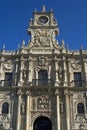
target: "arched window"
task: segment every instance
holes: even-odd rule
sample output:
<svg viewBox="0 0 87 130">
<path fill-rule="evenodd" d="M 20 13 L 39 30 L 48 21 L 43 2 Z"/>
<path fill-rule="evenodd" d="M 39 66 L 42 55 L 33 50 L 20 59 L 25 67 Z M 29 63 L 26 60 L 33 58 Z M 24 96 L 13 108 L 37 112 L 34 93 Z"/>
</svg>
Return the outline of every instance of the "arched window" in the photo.
<svg viewBox="0 0 87 130">
<path fill-rule="evenodd" d="M 9 104 L 6 102 L 2 104 L 2 114 L 8 114 L 9 112 Z"/>
<path fill-rule="evenodd" d="M 80 114 L 84 114 L 84 104 L 81 102 L 77 104 L 77 113 Z"/>
</svg>

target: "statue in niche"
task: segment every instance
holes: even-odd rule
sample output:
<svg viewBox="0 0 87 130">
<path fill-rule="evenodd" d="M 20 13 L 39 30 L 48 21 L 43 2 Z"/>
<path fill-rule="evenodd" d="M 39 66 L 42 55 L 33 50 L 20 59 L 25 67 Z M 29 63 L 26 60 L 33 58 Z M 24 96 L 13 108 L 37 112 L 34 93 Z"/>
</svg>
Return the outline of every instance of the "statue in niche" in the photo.
<svg viewBox="0 0 87 130">
<path fill-rule="evenodd" d="M 40 57 L 39 58 L 39 65 L 44 66 L 46 65 L 46 58 L 42 56 Z"/>
<path fill-rule="evenodd" d="M 26 70 L 24 68 L 23 73 L 23 78 L 26 78 Z"/>
<path fill-rule="evenodd" d="M 60 112 L 63 113 L 64 111 L 64 106 L 63 102 L 60 102 Z"/>
<path fill-rule="evenodd" d="M 60 81 L 61 80 L 63 76 L 63 71 L 61 66 L 59 66 L 59 71 L 58 69 L 59 76 Z"/>
</svg>

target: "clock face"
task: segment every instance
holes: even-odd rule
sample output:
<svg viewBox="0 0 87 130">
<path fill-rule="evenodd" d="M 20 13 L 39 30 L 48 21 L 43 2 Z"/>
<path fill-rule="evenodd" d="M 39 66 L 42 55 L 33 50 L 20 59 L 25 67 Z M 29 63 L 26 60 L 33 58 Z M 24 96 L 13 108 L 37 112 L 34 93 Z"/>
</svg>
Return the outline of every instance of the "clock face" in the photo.
<svg viewBox="0 0 87 130">
<path fill-rule="evenodd" d="M 46 16 L 43 16 L 39 17 L 39 23 L 42 24 L 46 24 L 48 22 L 48 18 Z"/>
</svg>

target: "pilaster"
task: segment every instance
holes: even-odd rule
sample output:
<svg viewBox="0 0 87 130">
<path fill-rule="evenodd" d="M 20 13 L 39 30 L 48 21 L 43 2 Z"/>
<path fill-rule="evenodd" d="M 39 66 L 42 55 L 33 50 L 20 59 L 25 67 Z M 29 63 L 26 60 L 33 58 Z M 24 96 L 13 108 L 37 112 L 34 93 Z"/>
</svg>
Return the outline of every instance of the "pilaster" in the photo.
<svg viewBox="0 0 87 130">
<path fill-rule="evenodd" d="M 63 86 L 67 86 L 67 75 L 66 64 L 65 57 L 63 57 L 63 74 L 64 72 L 63 77 L 64 75 L 63 80 Z"/>
<path fill-rule="evenodd" d="M 61 130 L 60 127 L 60 107 L 59 94 L 59 89 L 56 89 L 55 91 L 56 99 L 57 102 L 55 103 L 57 104 L 56 106 L 57 108 L 56 107 L 57 113 L 57 130 Z"/>
<path fill-rule="evenodd" d="M 20 110 L 21 106 L 21 97 L 22 93 L 20 89 L 19 89 L 17 93 L 18 97 L 18 101 L 17 110 L 17 119 L 16 130 L 20 130 L 21 120 L 21 110 L 20 112 L 21 108 Z"/>
<path fill-rule="evenodd" d="M 19 76 L 20 74 L 19 79 L 18 86 L 22 86 L 23 82 L 23 77 L 22 79 L 23 75 L 23 57 L 21 57 L 20 62 L 20 69 L 19 67 L 20 71 L 19 71 L 20 73 Z"/>
<path fill-rule="evenodd" d="M 87 60 L 83 60 L 84 68 L 84 76 L 85 80 L 84 78 L 85 82 L 86 88 L 87 86 L 86 84 L 87 80 Z"/>
<path fill-rule="evenodd" d="M 32 81 L 32 61 L 29 57 L 28 60 L 28 77 L 27 84 L 31 85 Z"/>
<path fill-rule="evenodd" d="M 26 94 L 27 98 L 25 99 L 27 100 L 26 103 L 26 130 L 30 130 L 29 126 L 30 122 L 30 95 L 31 95 L 30 91 L 27 91 Z"/>
<path fill-rule="evenodd" d="M 69 98 L 69 94 L 68 89 L 65 89 L 64 94 L 65 94 L 66 104 L 66 129 L 69 130 L 70 130 L 70 107 Z"/>
<path fill-rule="evenodd" d="M 55 86 L 59 86 L 59 82 L 58 75 L 58 64 L 56 60 L 55 62 L 55 68 L 56 72 L 54 73 L 56 73 L 56 77 Z"/>
</svg>

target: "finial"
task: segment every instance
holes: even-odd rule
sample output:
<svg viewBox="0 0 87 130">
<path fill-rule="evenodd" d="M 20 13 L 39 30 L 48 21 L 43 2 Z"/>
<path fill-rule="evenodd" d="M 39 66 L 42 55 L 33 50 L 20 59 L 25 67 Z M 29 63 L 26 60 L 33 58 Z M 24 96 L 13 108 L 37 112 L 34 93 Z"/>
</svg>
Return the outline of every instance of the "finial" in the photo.
<svg viewBox="0 0 87 130">
<path fill-rule="evenodd" d="M 64 41 L 63 38 L 61 43 L 63 44 L 61 45 L 64 49 L 64 47 L 65 42 Z"/>
<path fill-rule="evenodd" d="M 37 11 L 36 7 L 34 12 L 38 12 Z"/>
<path fill-rule="evenodd" d="M 18 45 L 18 51 L 20 49 L 20 45 Z"/>
<path fill-rule="evenodd" d="M 3 50 L 5 50 L 5 44 L 3 44 Z"/>
<path fill-rule="evenodd" d="M 42 12 L 45 12 L 46 10 L 45 5 L 43 5 L 42 10 Z"/>
<path fill-rule="evenodd" d="M 68 54 L 69 49 L 68 48 L 68 43 L 66 46 L 66 53 Z"/>
<path fill-rule="evenodd" d="M 81 50 L 83 50 L 83 45 L 80 46 Z"/>
<path fill-rule="evenodd" d="M 68 43 L 66 46 L 66 50 L 68 50 Z"/>
<path fill-rule="evenodd" d="M 53 9 L 51 7 L 51 12 L 53 12 Z"/>
<path fill-rule="evenodd" d="M 22 47 L 24 47 L 25 43 L 24 39 L 22 42 Z"/>
</svg>

